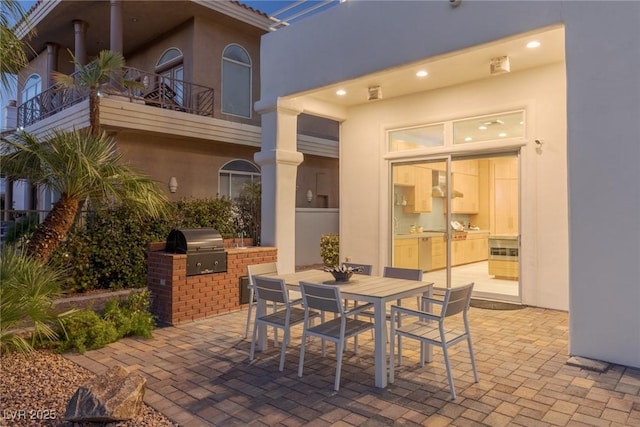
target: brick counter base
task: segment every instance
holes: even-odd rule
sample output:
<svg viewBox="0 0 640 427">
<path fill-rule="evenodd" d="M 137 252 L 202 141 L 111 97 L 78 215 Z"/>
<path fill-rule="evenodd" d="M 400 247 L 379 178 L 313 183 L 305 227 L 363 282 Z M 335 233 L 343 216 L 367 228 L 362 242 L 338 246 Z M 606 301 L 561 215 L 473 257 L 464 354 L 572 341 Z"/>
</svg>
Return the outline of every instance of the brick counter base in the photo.
<svg viewBox="0 0 640 427">
<path fill-rule="evenodd" d="M 157 318 L 159 324 L 175 325 L 241 309 L 239 283 L 241 277 L 247 276 L 247 265 L 277 262 L 277 249 L 273 247 L 254 247 L 243 249 L 227 249 L 227 272 L 188 276 L 186 274 L 186 265 L 187 255 L 164 253 L 165 243 L 153 243 L 149 245 L 148 262 L 148 288 L 152 294 L 151 311 Z"/>
</svg>

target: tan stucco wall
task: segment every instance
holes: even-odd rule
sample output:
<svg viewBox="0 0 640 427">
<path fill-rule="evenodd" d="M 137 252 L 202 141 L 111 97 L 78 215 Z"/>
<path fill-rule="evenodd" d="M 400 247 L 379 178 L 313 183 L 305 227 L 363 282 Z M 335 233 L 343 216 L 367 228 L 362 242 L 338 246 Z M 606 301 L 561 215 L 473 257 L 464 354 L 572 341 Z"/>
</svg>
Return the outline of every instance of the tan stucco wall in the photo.
<svg viewBox="0 0 640 427">
<path fill-rule="evenodd" d="M 209 198 L 216 197 L 218 193 L 218 174 L 221 167 L 231 160 L 242 159 L 253 162 L 253 156 L 259 149 L 255 147 L 248 147 L 234 144 L 174 138 L 158 135 L 127 131 L 118 133 L 116 137 L 118 150 L 122 152 L 127 162 L 153 178 L 169 194 L 170 200 L 179 200 L 185 198 Z M 296 206 L 305 208 L 322 207 L 322 201 L 316 197 L 318 189 L 327 196 L 328 207 L 339 207 L 338 188 L 338 160 L 334 159 L 306 155 L 298 170 L 296 198 Z M 168 192 L 168 182 L 171 177 L 176 177 L 178 182 L 178 191 L 172 194 Z M 306 199 L 307 189 L 312 189 L 314 196 L 312 203 L 308 203 Z M 318 181 L 318 174 L 323 175 Z M 320 182 L 319 188 L 315 182 Z"/>
</svg>

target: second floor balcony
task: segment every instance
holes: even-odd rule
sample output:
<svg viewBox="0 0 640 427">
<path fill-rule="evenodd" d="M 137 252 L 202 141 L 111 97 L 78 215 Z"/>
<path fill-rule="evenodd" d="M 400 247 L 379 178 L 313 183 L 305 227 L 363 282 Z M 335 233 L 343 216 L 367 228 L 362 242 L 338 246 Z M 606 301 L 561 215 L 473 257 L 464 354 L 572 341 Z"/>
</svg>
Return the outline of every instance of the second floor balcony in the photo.
<svg viewBox="0 0 640 427">
<path fill-rule="evenodd" d="M 98 96 L 114 96 L 151 107 L 174 110 L 196 115 L 214 117 L 214 89 L 208 87 L 129 67 L 125 67 L 124 80 L 136 83 L 130 87 L 116 87 L 112 85 L 104 85 L 99 90 Z M 76 87 L 72 88 L 64 88 L 53 86 L 21 104 L 18 108 L 17 119 L 19 128 L 25 128 L 73 106 L 89 98 L 89 91 L 85 88 Z"/>
</svg>

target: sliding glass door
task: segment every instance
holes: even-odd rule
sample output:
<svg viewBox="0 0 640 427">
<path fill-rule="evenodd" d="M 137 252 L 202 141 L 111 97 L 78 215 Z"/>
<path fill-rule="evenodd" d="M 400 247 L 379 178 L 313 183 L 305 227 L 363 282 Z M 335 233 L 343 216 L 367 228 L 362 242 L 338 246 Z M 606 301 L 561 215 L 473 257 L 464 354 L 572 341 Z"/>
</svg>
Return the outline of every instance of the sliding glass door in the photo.
<svg viewBox="0 0 640 427">
<path fill-rule="evenodd" d="M 393 246 L 392 251 L 392 264 L 399 267 L 423 269 L 426 280 L 434 281 L 437 287 L 454 287 L 474 282 L 474 296 L 482 298 L 516 302 L 520 301 L 519 224 L 519 165 L 517 152 L 499 155 L 458 157 L 449 155 L 417 161 L 393 163 L 391 167 L 393 192 L 392 221 Z"/>
</svg>

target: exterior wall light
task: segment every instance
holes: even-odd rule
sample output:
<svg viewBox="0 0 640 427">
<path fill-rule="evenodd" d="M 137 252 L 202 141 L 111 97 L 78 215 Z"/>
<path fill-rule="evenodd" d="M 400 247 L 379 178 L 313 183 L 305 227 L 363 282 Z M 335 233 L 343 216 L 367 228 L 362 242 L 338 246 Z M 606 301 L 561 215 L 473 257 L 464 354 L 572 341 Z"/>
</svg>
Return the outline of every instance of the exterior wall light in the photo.
<svg viewBox="0 0 640 427">
<path fill-rule="evenodd" d="M 309 189 L 306 194 L 306 199 L 308 203 L 312 203 L 311 202 L 313 198 L 313 194 L 311 190 Z"/>
<path fill-rule="evenodd" d="M 172 193 L 176 193 L 178 186 L 177 178 L 175 177 L 171 177 L 168 184 L 169 191 Z"/>
</svg>

